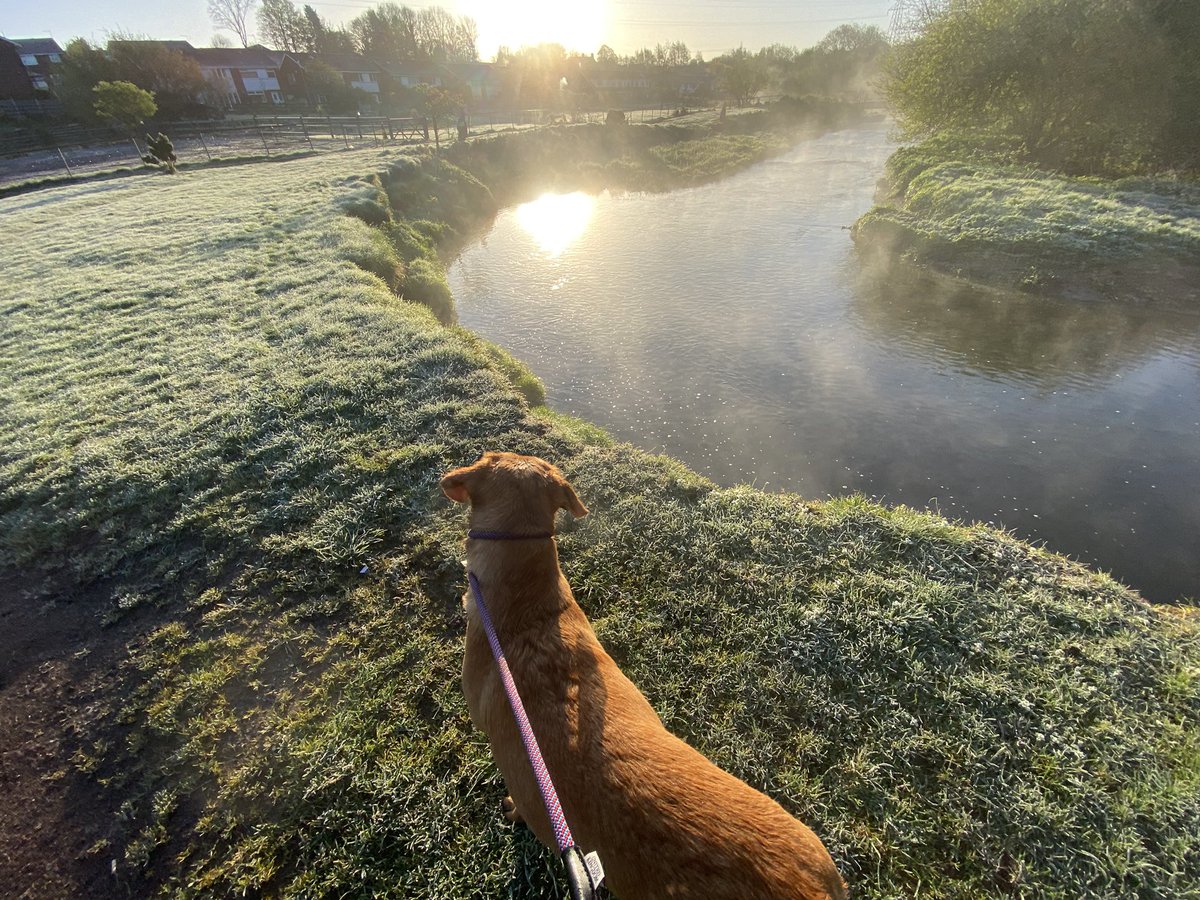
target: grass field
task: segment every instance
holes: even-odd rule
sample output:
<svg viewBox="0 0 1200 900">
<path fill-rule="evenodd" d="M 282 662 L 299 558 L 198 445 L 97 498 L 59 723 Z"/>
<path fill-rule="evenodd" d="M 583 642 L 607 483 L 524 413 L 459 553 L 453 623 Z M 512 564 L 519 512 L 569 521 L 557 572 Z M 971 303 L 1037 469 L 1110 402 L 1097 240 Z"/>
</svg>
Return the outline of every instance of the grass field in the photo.
<svg viewBox="0 0 1200 900">
<path fill-rule="evenodd" d="M 415 265 L 470 229 L 457 201 L 497 190 L 488 174 L 372 150 L 277 163 L 75 185 L 0 199 L 6 253 L 0 265 L 0 613 L 44 635 L 36 646 L 6 627 L 0 709 L 5 723 L 36 716 L 51 734 L 33 779 L 9 762 L 0 775 L 12 801 L 0 816 L 0 881 L 36 895 L 244 896 L 553 897 L 556 862 L 527 835 L 499 819 L 503 788 L 481 736 L 472 732 L 458 682 L 463 630 L 462 514 L 439 495 L 438 476 L 491 448 L 539 454 L 562 465 L 593 513 L 559 538 L 564 568 L 601 639 L 675 731 L 795 812 L 821 833 L 859 897 L 1200 897 L 1200 636 L 1194 616 L 1153 608 L 1109 578 L 993 530 L 852 498 L 820 503 L 743 488 L 719 489 L 674 462 L 614 444 L 598 429 L 537 407 L 537 379 L 500 351 L 436 319 L 427 306 L 401 300 Z M 37 704 L 38 685 L 57 672 L 77 688 Z M 6 736 L 5 759 L 24 758 Z"/>
<path fill-rule="evenodd" d="M 970 150 L 955 141 L 935 140 L 919 146 L 902 148 L 889 161 L 879 205 L 856 223 L 855 236 L 861 246 L 900 251 L 919 264 L 1021 290 L 1148 300 L 1177 295 L 1185 303 L 1200 303 L 1200 182 L 1171 178 L 1130 178 L 1111 180 L 1066 177 L 1021 164 L 999 151 Z"/>
</svg>

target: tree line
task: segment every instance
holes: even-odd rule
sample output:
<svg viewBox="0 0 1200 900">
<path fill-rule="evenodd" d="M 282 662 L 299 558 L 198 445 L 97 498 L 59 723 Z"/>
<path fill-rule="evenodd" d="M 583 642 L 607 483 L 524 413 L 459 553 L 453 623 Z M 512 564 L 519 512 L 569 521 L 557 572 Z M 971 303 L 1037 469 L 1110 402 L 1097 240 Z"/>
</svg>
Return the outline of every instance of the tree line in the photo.
<svg viewBox="0 0 1200 900">
<path fill-rule="evenodd" d="M 679 88 L 662 74 L 679 67 L 704 68 L 714 76 L 709 93 L 690 97 L 695 103 L 726 99 L 743 106 L 759 94 L 849 96 L 870 89 L 888 42 L 877 28 L 845 24 L 805 50 L 778 44 L 753 52 L 741 47 L 707 62 L 682 41 L 667 42 L 620 57 L 605 45 L 591 58 L 552 43 L 512 50 L 499 49 L 497 78 L 504 103 L 527 108 L 553 108 L 564 104 L 564 78 L 569 75 L 568 93 L 578 97 L 586 89 L 577 78 L 589 62 L 642 67 L 651 72 L 650 84 L 633 102 L 680 103 Z M 387 2 L 356 16 L 345 28 L 330 27 L 311 6 L 298 7 L 292 0 L 263 0 L 257 6 L 258 36 L 274 49 L 318 55 L 356 52 L 384 62 L 455 62 L 476 57 L 474 22 L 436 7 L 417 10 Z M 81 38 L 70 41 L 63 54 L 58 92 L 68 116 L 76 121 L 95 121 L 96 84 L 127 82 L 152 93 L 160 119 L 199 117 L 222 105 L 220 91 L 204 79 L 195 60 L 163 43 L 115 32 L 104 46 Z M 333 67 L 311 58 L 304 66 L 309 92 L 322 97 L 325 111 L 353 113 L 362 99 Z M 424 99 L 407 95 L 382 99 L 399 114 L 427 106 Z"/>
<path fill-rule="evenodd" d="M 761 92 L 774 95 L 793 96 L 815 95 L 845 99 L 862 99 L 874 95 L 889 46 L 887 38 L 878 27 L 850 23 L 838 26 L 812 47 L 802 49 L 778 43 L 766 46 L 753 53 L 741 47 L 712 61 L 730 94 L 740 105 Z"/>
<path fill-rule="evenodd" d="M 633 65 L 671 67 L 703 63 L 703 55 L 698 51 L 693 53 L 683 41 L 676 41 L 667 43 L 659 43 L 653 48 L 642 48 L 629 55 L 619 55 L 607 44 L 601 45 L 594 55 L 596 62 L 605 65 Z"/>
<path fill-rule="evenodd" d="M 331 26 L 309 5 L 299 6 L 291 0 L 209 0 L 209 15 L 216 28 L 236 33 L 243 46 L 250 46 L 250 14 L 256 10 L 258 40 L 275 49 L 296 53 L 328 54 L 355 52 L 387 62 L 471 62 L 477 59 L 477 29 L 475 21 L 468 16 L 457 16 L 438 6 L 416 9 L 392 2 L 384 2 L 359 14 L 344 27 Z"/>
<path fill-rule="evenodd" d="M 118 32 L 112 36 L 105 47 L 94 45 L 82 38 L 71 39 L 61 57 L 59 80 L 56 90 L 68 118 L 80 122 L 93 122 L 96 117 L 96 86 L 103 83 L 128 83 L 153 94 L 158 116 L 167 119 L 176 119 L 201 114 L 205 111 L 203 102 L 213 88 L 204 78 L 197 63 L 180 52 L 170 49 L 159 42 L 138 39 Z"/>
</svg>

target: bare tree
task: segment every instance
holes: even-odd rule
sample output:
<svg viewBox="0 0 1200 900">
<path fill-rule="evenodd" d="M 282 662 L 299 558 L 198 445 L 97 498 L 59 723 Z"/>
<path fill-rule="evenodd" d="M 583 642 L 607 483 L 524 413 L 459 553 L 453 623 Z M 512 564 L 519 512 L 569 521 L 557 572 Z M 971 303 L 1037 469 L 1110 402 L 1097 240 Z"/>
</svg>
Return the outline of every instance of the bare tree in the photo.
<svg viewBox="0 0 1200 900">
<path fill-rule="evenodd" d="M 233 46 L 232 40 L 225 35 L 220 33 L 216 33 L 211 37 L 210 46 L 214 48 L 229 48 Z"/>
<path fill-rule="evenodd" d="M 247 25 L 247 19 L 258 0 L 209 0 L 208 7 L 209 16 L 216 27 L 234 32 L 241 41 L 243 47 L 249 47 L 249 31 Z"/>
<path fill-rule="evenodd" d="M 258 11 L 258 33 L 260 40 L 272 47 L 292 53 L 307 51 L 312 42 L 309 32 L 309 22 L 291 0 L 262 0 L 262 5 Z"/>
<path fill-rule="evenodd" d="M 385 2 L 360 14 L 350 22 L 349 29 L 360 53 L 392 62 L 412 60 L 418 57 L 419 49 L 416 31 L 418 14 L 414 9 L 389 2 Z"/>
<path fill-rule="evenodd" d="M 439 6 L 420 8 L 416 18 L 416 36 L 418 45 L 426 55 L 439 62 L 471 62 L 477 59 L 477 28 L 475 20 L 468 16 L 455 16 Z"/>
</svg>

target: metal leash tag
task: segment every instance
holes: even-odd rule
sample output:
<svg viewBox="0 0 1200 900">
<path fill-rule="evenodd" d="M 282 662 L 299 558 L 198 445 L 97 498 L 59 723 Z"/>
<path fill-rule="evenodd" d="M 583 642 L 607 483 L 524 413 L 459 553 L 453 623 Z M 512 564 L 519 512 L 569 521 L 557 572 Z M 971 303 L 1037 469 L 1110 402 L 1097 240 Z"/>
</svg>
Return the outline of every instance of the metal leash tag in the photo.
<svg viewBox="0 0 1200 900">
<path fill-rule="evenodd" d="M 592 884 L 593 890 L 597 890 L 602 886 L 605 875 L 604 870 L 597 852 L 593 851 L 585 855 L 584 860 Z"/>
</svg>

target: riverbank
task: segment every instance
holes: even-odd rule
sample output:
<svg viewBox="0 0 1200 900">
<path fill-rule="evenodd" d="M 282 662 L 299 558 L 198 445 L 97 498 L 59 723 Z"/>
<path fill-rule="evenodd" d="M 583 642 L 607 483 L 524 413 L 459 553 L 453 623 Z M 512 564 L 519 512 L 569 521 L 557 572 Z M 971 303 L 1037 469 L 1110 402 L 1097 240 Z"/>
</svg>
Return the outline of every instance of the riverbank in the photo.
<svg viewBox="0 0 1200 900">
<path fill-rule="evenodd" d="M 1200 184 L 1190 180 L 1146 177 L 1109 180 L 1060 176 L 1017 162 L 1015 155 L 998 150 L 971 150 L 956 141 L 935 140 L 900 149 L 889 161 L 877 198 L 879 204 L 854 225 L 854 240 L 865 253 L 900 258 L 932 271 L 1003 289 L 1046 295 L 1132 302 L 1166 302 L 1194 308 L 1200 298 Z"/>
<path fill-rule="evenodd" d="M 437 492 L 439 475 L 491 448 L 537 453 L 562 465 L 593 513 L 561 534 L 562 564 L 601 639 L 670 725 L 738 775 L 765 789 L 819 831 L 860 896 L 953 896 L 1027 890 L 1062 897 L 1109 893 L 1186 896 L 1197 882 L 1200 640 L 1193 617 L 1152 607 L 1111 579 L 997 531 L 852 498 L 820 503 L 742 488 L 720 489 L 674 462 L 610 443 L 596 430 L 532 406 L 519 367 L 406 301 L 414 261 L 467 230 L 474 212 L 458 205 L 496 191 L 455 163 L 368 151 L 278 164 L 64 187 L 1 201 L 16 247 L 3 263 L 0 352 L 13 376 L 0 384 L 0 533 L 4 748 L 1 880 L 39 896 L 165 893 L 174 896 L 381 894 L 436 898 L 549 895 L 557 866 L 547 853 L 495 815 L 503 788 L 460 695 L 463 518 Z"/>
</svg>

